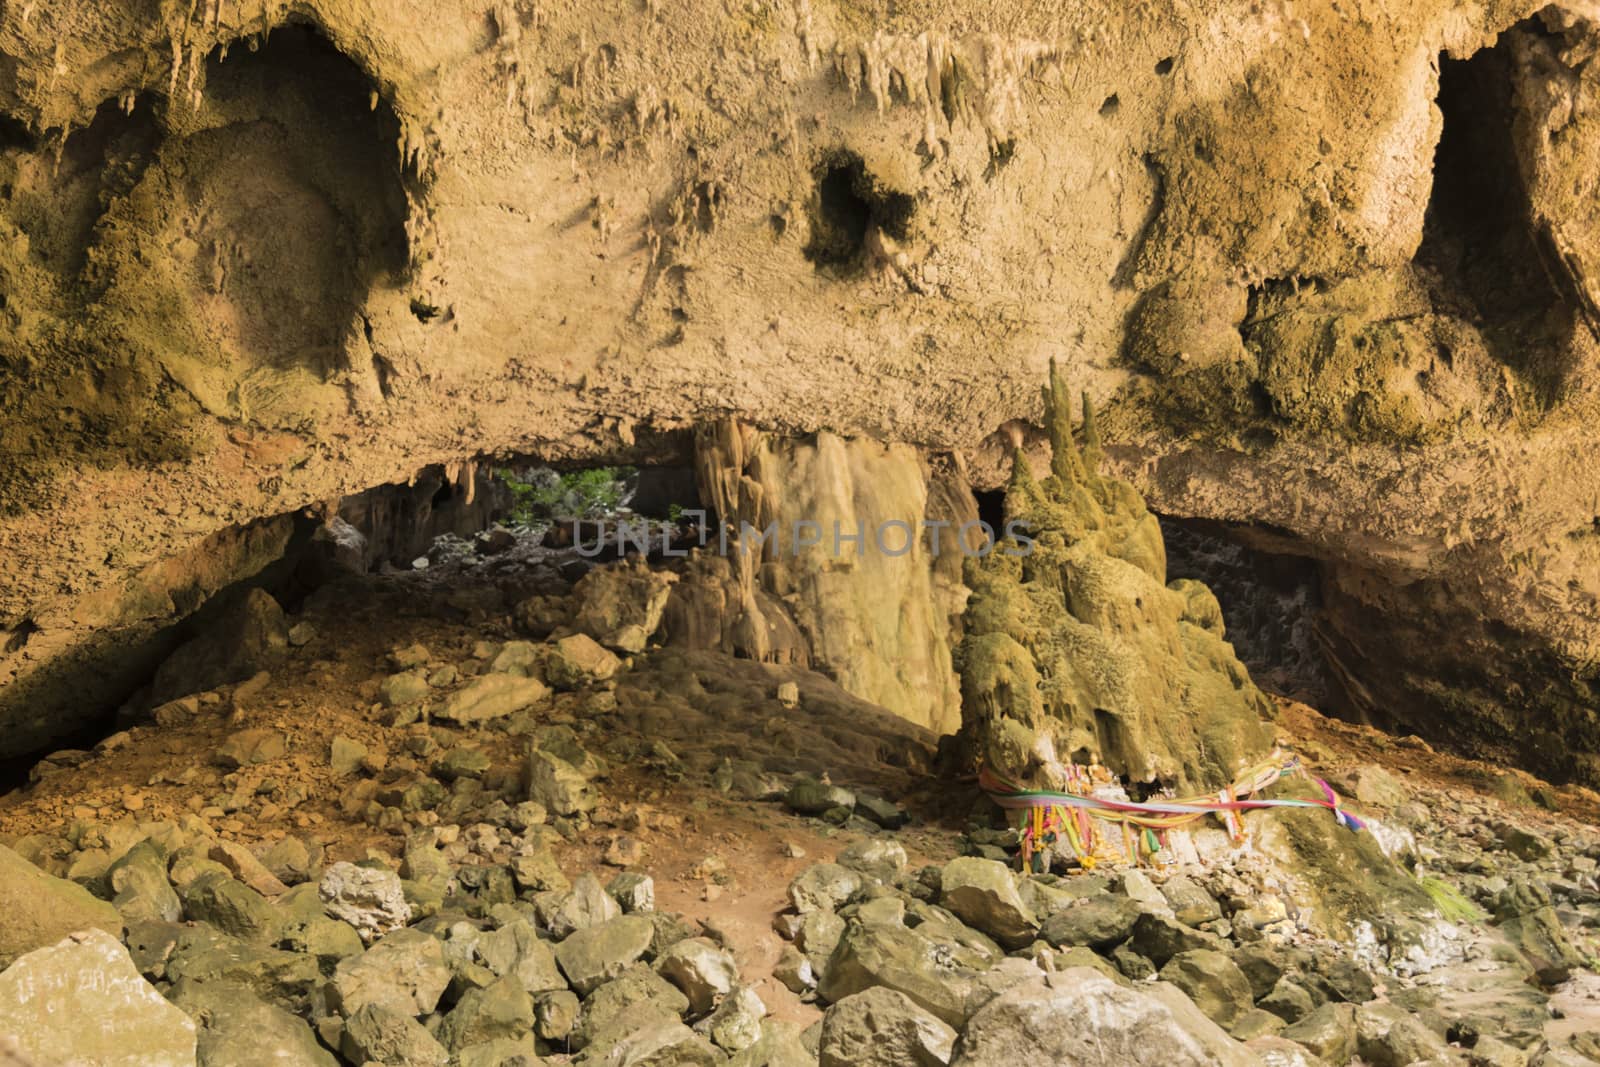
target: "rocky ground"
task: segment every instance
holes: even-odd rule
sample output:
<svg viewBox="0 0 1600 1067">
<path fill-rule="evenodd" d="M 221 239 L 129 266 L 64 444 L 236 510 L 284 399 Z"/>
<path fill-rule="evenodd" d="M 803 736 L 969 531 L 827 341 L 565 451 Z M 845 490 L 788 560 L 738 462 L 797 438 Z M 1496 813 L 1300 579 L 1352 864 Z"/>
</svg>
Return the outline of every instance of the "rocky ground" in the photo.
<svg viewBox="0 0 1600 1067">
<path fill-rule="evenodd" d="M 56 752 L 0 804 L 0 1064 L 133 1064 L 966 1064 L 1576 1064 L 1600 1062 L 1600 980 L 1592 970 L 1600 918 L 1595 794 L 1464 761 L 1279 702 L 1278 736 L 1343 790 L 1402 872 L 1344 872 L 1358 883 L 1404 877 L 1414 894 L 1335 897 L 1277 841 L 1328 842 L 1328 866 L 1350 861 L 1325 813 L 1250 815 L 1243 848 L 1211 828 L 1196 833 L 1194 866 L 1015 874 L 1015 835 L 973 785 L 936 774 L 937 740 L 805 669 L 647 643 L 662 615 L 633 621 L 615 593 L 651 573 L 619 563 L 591 578 L 569 553 L 500 542 L 498 555 L 448 552 L 424 572 L 343 579 L 320 588 L 291 616 L 260 592 L 169 660 L 120 730 L 88 750 Z"/>
</svg>

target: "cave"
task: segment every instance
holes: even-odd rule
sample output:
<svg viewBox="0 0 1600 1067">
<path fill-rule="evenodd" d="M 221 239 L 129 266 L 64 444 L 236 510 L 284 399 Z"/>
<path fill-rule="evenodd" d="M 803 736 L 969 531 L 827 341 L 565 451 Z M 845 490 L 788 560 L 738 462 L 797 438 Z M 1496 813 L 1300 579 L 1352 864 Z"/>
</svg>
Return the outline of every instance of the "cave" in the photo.
<svg viewBox="0 0 1600 1067">
<path fill-rule="evenodd" d="M 1440 55 L 1437 106 L 1444 120 L 1433 164 L 1433 183 L 1416 260 L 1436 282 L 1435 299 L 1441 310 L 1460 316 L 1478 328 L 1493 355 L 1520 375 L 1541 404 L 1549 404 L 1562 385 L 1566 363 L 1556 341 L 1573 309 L 1546 260 L 1530 218 L 1530 201 L 1517 156 L 1514 126 L 1518 104 L 1512 57 L 1513 40 L 1520 35 L 1546 36 L 1543 22 L 1536 15 L 1503 32 L 1496 44 L 1461 60 Z"/>
<path fill-rule="evenodd" d="M 1600 29 L 1578 10 L 1303 4 L 1104 5 L 1077 28 L 1046 5 L 629 5 L 55 2 L 6 4 L 0 19 L 0 1015 L 0 1061 L 24 1064 L 689 1064 L 716 1067 L 1491 1063 L 1600 1066 L 1593 999 L 1600 945 L 1600 373 L 1586 260 L 1600 253 L 1600 123 L 1592 114 Z"/>
</svg>

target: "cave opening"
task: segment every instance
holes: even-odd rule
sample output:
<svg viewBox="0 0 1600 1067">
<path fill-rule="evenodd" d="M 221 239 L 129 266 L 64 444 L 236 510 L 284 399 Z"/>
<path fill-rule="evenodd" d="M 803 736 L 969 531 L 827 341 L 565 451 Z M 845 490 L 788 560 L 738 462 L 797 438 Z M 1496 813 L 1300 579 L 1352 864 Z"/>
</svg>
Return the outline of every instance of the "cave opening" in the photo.
<svg viewBox="0 0 1600 1067">
<path fill-rule="evenodd" d="M 1437 104 L 1443 121 L 1434 161 L 1434 180 L 1415 261 L 1432 284 L 1435 307 L 1475 325 L 1492 355 L 1514 371 L 1542 405 L 1550 403 L 1565 374 L 1559 357 L 1563 312 L 1571 313 L 1543 260 L 1530 220 L 1530 201 L 1519 165 L 1514 129 L 1517 108 L 1512 48 L 1517 36 L 1546 34 L 1536 15 L 1503 32 L 1495 44 L 1465 59 L 1440 58 Z"/>
<path fill-rule="evenodd" d="M 1322 608 L 1321 575 L 1316 560 L 1288 552 L 1272 551 L 1244 539 L 1243 532 L 1215 522 L 1163 516 L 1159 517 L 1166 544 L 1169 579 L 1190 578 L 1204 582 L 1215 594 L 1222 610 L 1226 637 L 1260 687 L 1318 707 L 1325 706 L 1334 691 L 1318 638 L 1317 621 Z M 1275 546 L 1283 539 L 1267 534 Z"/>
<path fill-rule="evenodd" d="M 884 187 L 869 171 L 860 156 L 848 151 L 840 151 L 825 159 L 815 170 L 816 184 L 812 207 L 812 235 L 803 253 L 820 269 L 847 272 L 864 265 L 872 232 L 878 231 L 895 241 L 907 238 L 915 204 L 913 196 Z"/>
</svg>

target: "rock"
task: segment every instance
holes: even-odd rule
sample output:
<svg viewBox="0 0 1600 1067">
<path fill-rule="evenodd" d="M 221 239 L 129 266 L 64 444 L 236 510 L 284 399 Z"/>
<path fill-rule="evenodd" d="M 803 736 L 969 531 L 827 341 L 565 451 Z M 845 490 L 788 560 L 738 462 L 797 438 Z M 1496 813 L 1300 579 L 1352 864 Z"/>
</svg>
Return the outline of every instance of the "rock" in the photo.
<svg viewBox="0 0 1600 1067">
<path fill-rule="evenodd" d="M 862 878 L 855 872 L 838 864 L 823 863 L 814 865 L 797 875 L 788 888 L 788 897 L 793 907 L 802 914 L 817 910 L 834 910 L 848 902 L 862 887 Z"/>
<path fill-rule="evenodd" d="M 1241 1014 L 1253 1008 L 1250 983 L 1241 971 L 1225 953 L 1205 949 L 1183 952 L 1174 957 L 1160 970 L 1160 978 L 1175 985 L 1185 993 L 1206 1016 L 1225 1028 L 1232 1027 Z"/>
<path fill-rule="evenodd" d="M 462 995 L 456 1005 L 445 1017 L 438 1030 L 439 1040 L 454 1053 L 474 1045 L 505 1038 L 516 1038 L 530 1034 L 535 1022 L 533 999 L 512 976 L 499 979 L 483 989 L 472 989 Z"/>
<path fill-rule="evenodd" d="M 689 1010 L 688 1000 L 680 991 L 644 964 L 635 964 L 623 970 L 615 979 L 600 986 L 585 1000 L 572 1036 L 572 1047 L 603 1052 L 635 1027 L 657 1022 L 679 1022 L 681 1015 Z"/>
<path fill-rule="evenodd" d="M 425 670 L 409 670 L 391 675 L 384 679 L 380 687 L 380 693 L 385 704 L 390 707 L 398 707 L 419 702 L 428 698 L 432 691 L 427 679 Z"/>
<path fill-rule="evenodd" d="M 1055 947 L 1085 946 L 1098 950 L 1107 950 L 1129 938 L 1137 921 L 1143 912 L 1138 903 L 1124 896 L 1108 893 L 1088 898 L 1049 917 L 1040 930 L 1041 938 Z"/>
<path fill-rule="evenodd" d="M 560 869 L 554 857 L 542 848 L 536 848 L 531 851 L 521 853 L 513 857 L 510 865 L 513 877 L 517 885 L 526 891 L 564 892 L 570 887 L 570 883 Z"/>
<path fill-rule="evenodd" d="M 329 763 L 334 774 L 341 777 L 351 774 L 358 770 L 368 754 L 367 748 L 360 743 L 341 736 L 333 738 L 330 747 Z"/>
<path fill-rule="evenodd" d="M 237 602 L 229 606 L 196 637 L 179 647 L 157 670 L 151 685 L 151 699 L 158 704 L 246 679 L 280 659 L 288 647 L 288 623 L 281 608 L 271 596 L 259 588 L 252 588 Z"/>
<path fill-rule="evenodd" d="M 621 907 L 601 886 L 598 880 L 591 874 L 584 874 L 577 879 L 570 891 L 541 897 L 536 903 L 540 919 L 555 939 L 563 939 L 576 931 L 610 921 L 622 914 Z"/>
<path fill-rule="evenodd" d="M 309 956 L 246 943 L 205 924 L 175 925 L 162 934 L 151 928 L 166 925 L 146 923 L 128 933 L 129 943 L 151 975 L 175 984 L 185 979 L 207 984 L 225 980 L 245 984 L 263 998 L 273 1002 L 300 1003 L 324 980 L 317 960 Z"/>
<path fill-rule="evenodd" d="M 311 1027 L 300 1018 L 264 1000 L 246 985 L 227 981 L 204 984 L 188 980 L 178 983 L 168 994 L 170 1000 L 185 1011 L 198 1026 L 198 1062 L 201 1067 L 337 1067 L 337 1060 L 319 1044 Z"/>
<path fill-rule="evenodd" d="M 1392 1004 L 1371 1003 L 1362 1005 L 1355 1010 L 1356 1047 L 1358 1056 L 1371 1067 L 1406 1067 L 1445 1055 L 1449 1049 L 1445 1042 L 1409 1013 Z"/>
<path fill-rule="evenodd" d="M 1327 1003 L 1282 1030 L 1281 1036 L 1302 1046 L 1320 1058 L 1336 1064 L 1346 1064 L 1356 1053 L 1355 1007 L 1347 1004 Z"/>
<path fill-rule="evenodd" d="M 867 838 L 849 845 L 838 854 L 837 861 L 839 865 L 884 882 L 891 882 L 906 870 L 908 862 L 904 848 L 896 841 L 878 838 Z"/>
<path fill-rule="evenodd" d="M 429 1032 L 408 1015 L 376 1003 L 368 1003 L 347 1016 L 340 1048 L 345 1059 L 354 1064 L 373 1063 L 403 1065 L 409 1067 L 447 1067 L 450 1061 L 449 1052 Z"/>
<path fill-rule="evenodd" d="M 575 932 L 560 943 L 556 950 L 556 958 L 572 987 L 581 995 L 586 995 L 598 985 L 615 977 L 649 951 L 655 930 L 649 919 L 642 916 L 622 916 Z"/>
<path fill-rule="evenodd" d="M 898 829 L 909 823 L 909 815 L 897 805 L 887 800 L 870 794 L 858 793 L 856 797 L 855 813 L 887 829 Z"/>
<path fill-rule="evenodd" d="M 707 938 L 690 938 L 675 943 L 658 958 L 655 965 L 657 972 L 678 987 L 688 999 L 691 1011 L 698 1016 L 710 1011 L 719 999 L 729 993 L 738 981 L 737 965 L 730 955 Z"/>
<path fill-rule="evenodd" d="M 1186 926 L 1167 916 L 1146 912 L 1135 921 L 1130 941 L 1132 948 L 1149 959 L 1159 967 L 1178 954 L 1198 949 L 1222 950 L 1223 944 L 1216 936 Z"/>
<path fill-rule="evenodd" d="M 571 764 L 550 752 L 534 747 L 529 753 L 527 766 L 528 798 L 558 815 L 571 816 L 594 810 L 598 800 L 587 777 Z"/>
<path fill-rule="evenodd" d="M 258 765 L 280 759 L 286 755 L 287 747 L 285 737 L 280 731 L 263 728 L 252 728 L 238 731 L 230 735 L 219 748 L 215 756 L 216 762 L 227 768 L 238 768 Z"/>
<path fill-rule="evenodd" d="M 488 755 L 479 749 L 466 746 L 458 746 L 451 749 L 433 765 L 433 773 L 443 781 L 453 782 L 461 778 L 482 778 L 492 765 Z"/>
<path fill-rule="evenodd" d="M 431 651 L 423 644 L 419 642 L 414 642 L 409 645 L 395 648 L 390 651 L 387 657 L 391 666 L 398 670 L 408 670 L 426 665 L 433 657 Z"/>
<path fill-rule="evenodd" d="M 1555 846 L 1549 839 L 1522 826 L 1506 823 L 1496 826 L 1497 834 L 1501 847 L 1524 862 L 1537 862 L 1554 854 Z"/>
<path fill-rule="evenodd" d="M 281 927 L 283 918 L 263 896 L 230 876 L 213 871 L 201 875 L 182 887 L 179 892 L 187 916 L 192 920 L 208 923 L 227 934 L 253 944 L 266 945 L 275 939 Z"/>
<path fill-rule="evenodd" d="M 578 997 L 569 990 L 563 989 L 535 997 L 535 1027 L 537 1035 L 542 1039 L 553 1042 L 566 1040 L 575 1026 L 581 1010 L 581 1003 Z"/>
<path fill-rule="evenodd" d="M 722 1062 L 724 1057 L 705 1040 L 678 1020 L 649 1023 L 629 1031 L 606 1050 L 603 1058 L 591 1048 L 573 1062 L 580 1067 L 597 1067 L 614 1064 L 660 1065 L 664 1067 L 712 1067 Z"/>
<path fill-rule="evenodd" d="M 606 886 L 606 891 L 619 905 L 625 914 L 648 914 L 655 911 L 655 888 L 653 880 L 650 876 L 638 873 L 627 872 L 616 875 Z"/>
<path fill-rule="evenodd" d="M 385 935 L 360 955 L 340 961 L 328 985 L 330 1005 L 341 1010 L 347 1018 L 367 1004 L 376 1004 L 400 1016 L 416 1018 L 434 1010 L 451 979 L 451 972 L 446 962 L 442 942 L 417 929 L 399 929 Z"/>
<path fill-rule="evenodd" d="M 653 570 L 642 558 L 616 565 L 596 568 L 588 572 L 574 587 L 571 598 L 578 606 L 572 625 L 610 649 L 626 653 L 643 653 L 650 637 L 659 629 L 672 586 L 679 576 L 669 571 Z"/>
<path fill-rule="evenodd" d="M 1553 906 L 1546 906 L 1501 920 L 1500 931 L 1522 954 L 1533 970 L 1535 978 L 1543 985 L 1551 987 L 1566 981 L 1574 968 L 1585 966 L 1587 961 L 1570 941 Z"/>
<path fill-rule="evenodd" d="M 727 1067 L 817 1067 L 817 1056 L 805 1043 L 800 1029 L 796 1024 L 769 1019 L 763 1022 L 760 1037 L 754 1044 L 736 1054 L 727 1061 Z"/>
<path fill-rule="evenodd" d="M 523 989 L 532 994 L 565 990 L 566 983 L 557 964 L 553 950 L 547 941 L 542 940 L 529 922 L 522 921 L 509 924 L 483 936 L 477 941 L 477 953 L 484 965 L 497 976 L 514 977 Z"/>
<path fill-rule="evenodd" d="M 902 926 L 885 924 L 869 926 L 853 923 L 848 926 L 822 976 L 818 988 L 822 996 L 834 1003 L 878 985 L 898 991 L 954 1028 L 965 1023 L 978 972 L 957 965 L 943 945 Z"/>
<path fill-rule="evenodd" d="M 20 1063 L 93 1065 L 97 1067 L 194 1067 L 196 1063 L 196 1025 L 183 1011 L 163 998 L 141 975 L 118 938 L 102 929 L 88 928 L 16 957 L 0 975 L 0 1037 L 9 1038 Z"/>
<path fill-rule="evenodd" d="M 817 985 L 817 977 L 814 965 L 792 945 L 784 945 L 780 952 L 780 956 L 773 970 L 774 977 L 786 988 L 797 995 L 808 992 Z"/>
<path fill-rule="evenodd" d="M 1301 1046 L 1278 1035 L 1250 1039 L 1246 1044 L 1246 1048 L 1257 1057 L 1262 1067 L 1327 1067 L 1324 1061 Z"/>
<path fill-rule="evenodd" d="M 1168 879 L 1161 887 L 1161 891 L 1179 922 L 1189 926 L 1196 927 L 1222 917 L 1222 910 L 1215 898 L 1194 880 L 1185 876 L 1178 875 Z"/>
<path fill-rule="evenodd" d="M 479 676 L 448 696 L 434 712 L 434 718 L 466 724 L 507 717 L 545 699 L 549 694 L 549 688 L 537 678 L 501 673 L 493 673 Z"/>
<path fill-rule="evenodd" d="M 318 891 L 329 915 L 353 926 L 365 941 L 370 941 L 410 921 L 413 910 L 405 900 L 400 878 L 392 872 L 361 867 L 341 861 L 329 867 L 319 883 Z"/>
<path fill-rule="evenodd" d="M 1036 920 L 1021 898 L 1012 871 L 1002 862 L 972 857 L 959 857 L 945 865 L 941 873 L 941 904 L 965 922 L 991 936 L 1008 948 L 1019 948 L 1031 942 L 1037 933 Z"/>
<path fill-rule="evenodd" d="M 644 861 L 644 852 L 642 843 L 635 837 L 626 834 L 614 836 L 608 844 L 601 861 L 610 866 L 625 868 L 638 865 Z"/>
<path fill-rule="evenodd" d="M 1091 969 L 1079 968 L 1058 972 L 1050 982 L 1024 982 L 995 998 L 977 1012 L 956 1043 L 950 1067 L 1013 1067 L 1018 1064 L 1070 1064 L 1077 1067 L 1255 1067 L 1255 1059 L 1224 1035 L 1198 1036 L 1158 997 L 1119 985 Z"/>
<path fill-rule="evenodd" d="M 950 1061 L 956 1032 L 942 1021 L 918 1006 L 903 994 L 884 988 L 872 988 L 845 998 L 833 1005 L 823 1019 L 819 1052 L 819 1067 L 945 1067 Z"/>
<path fill-rule="evenodd" d="M 796 946 L 806 954 L 816 972 L 824 970 L 846 928 L 846 921 L 833 912 L 820 910 L 806 913 L 802 916 L 795 940 Z M 857 919 L 865 924 L 872 921 L 872 916 L 862 916 L 858 910 Z M 887 920 L 892 925 L 900 925 L 904 915 Z"/>
<path fill-rule="evenodd" d="M 280 896 L 288 891 L 288 887 L 270 871 L 256 856 L 243 846 L 230 841 L 216 841 L 210 848 L 209 858 L 221 864 L 245 885 L 266 897 Z"/>
<path fill-rule="evenodd" d="M 823 783 L 809 778 L 801 778 L 792 785 L 784 797 L 785 804 L 799 814 L 818 815 L 836 808 L 853 809 L 856 803 L 855 793 L 842 787 Z"/>
<path fill-rule="evenodd" d="M 1309 991 L 1288 976 L 1279 979 L 1270 991 L 1258 1001 L 1259 1007 L 1270 1012 L 1291 1025 L 1310 1014 L 1316 1007 L 1316 1002 Z"/>
<path fill-rule="evenodd" d="M 147 920 L 178 921 L 182 915 L 182 903 L 167 877 L 167 864 L 150 842 L 143 841 L 133 847 L 108 869 L 108 880 L 114 896 L 112 904 L 127 923 L 133 923 Z"/>
<path fill-rule="evenodd" d="M 719 1003 L 715 1011 L 694 1026 L 695 1031 L 709 1037 L 715 1045 L 728 1052 L 737 1052 L 755 1045 L 762 1036 L 761 1024 L 767 1013 L 766 1006 L 754 991 L 746 987 L 737 987 Z"/>
<path fill-rule="evenodd" d="M 501 1038 L 463 1048 L 457 1055 L 455 1062 L 458 1067 L 542 1067 L 545 1061 L 538 1056 L 536 1046 L 531 1038 L 526 1036 L 519 1039 Z"/>
<path fill-rule="evenodd" d="M 1383 767 L 1369 764 L 1358 767 L 1335 778 L 1333 782 L 1341 791 L 1352 797 L 1361 805 L 1389 809 L 1398 808 L 1410 799 L 1409 792 L 1403 783 Z"/>
<path fill-rule="evenodd" d="M 286 885 L 297 885 L 307 882 L 319 868 L 320 848 L 314 853 L 302 839 L 294 836 L 287 836 L 271 845 L 260 857 L 261 864 L 276 878 Z"/>
<path fill-rule="evenodd" d="M 301 648 L 312 642 L 318 635 L 317 629 L 311 622 L 299 621 L 290 626 L 287 636 L 289 645 L 295 648 Z"/>
<path fill-rule="evenodd" d="M 604 681 L 614 676 L 621 666 L 621 660 L 586 634 L 575 634 L 555 641 L 550 647 L 545 669 L 548 681 L 558 689 L 574 689 Z"/>
</svg>

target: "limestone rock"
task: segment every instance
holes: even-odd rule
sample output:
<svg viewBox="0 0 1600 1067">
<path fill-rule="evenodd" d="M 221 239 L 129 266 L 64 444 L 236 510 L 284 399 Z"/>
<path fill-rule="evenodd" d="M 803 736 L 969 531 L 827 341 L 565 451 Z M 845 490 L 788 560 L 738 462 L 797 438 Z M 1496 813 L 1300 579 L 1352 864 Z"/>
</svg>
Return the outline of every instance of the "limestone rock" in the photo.
<svg viewBox="0 0 1600 1067">
<path fill-rule="evenodd" d="M 435 717 L 446 721 L 468 724 L 506 717 L 544 700 L 549 694 L 549 688 L 537 678 L 510 674 L 492 673 L 476 678 L 448 696 L 434 712 Z"/>
<path fill-rule="evenodd" d="M 899 992 L 952 1027 L 960 1027 L 966 1020 L 978 972 L 955 964 L 945 947 L 916 931 L 889 924 L 865 925 L 853 922 L 846 930 L 820 979 L 819 992 L 832 1003 L 879 985 Z"/>
<path fill-rule="evenodd" d="M 263 896 L 226 874 L 213 871 L 201 875 L 183 886 L 179 892 L 186 914 L 190 919 L 208 923 L 225 933 L 254 944 L 269 944 L 280 930 L 284 917 L 277 912 Z"/>
<path fill-rule="evenodd" d="M 1374 1067 L 1406 1067 L 1445 1056 L 1449 1051 L 1445 1041 L 1406 1011 L 1392 1004 L 1371 1003 L 1358 1006 L 1355 1015 L 1357 1053 L 1362 1061 Z"/>
<path fill-rule="evenodd" d="M 897 841 L 875 838 L 867 838 L 849 845 L 838 854 L 837 861 L 839 865 L 884 882 L 891 882 L 906 869 L 908 860 L 904 849 Z"/>
<path fill-rule="evenodd" d="M 1224 1028 L 1231 1027 L 1241 1015 L 1252 1008 L 1251 986 L 1243 973 L 1225 953 L 1200 948 L 1173 956 L 1160 972 L 1161 979 L 1177 986 L 1210 1018 Z"/>
<path fill-rule="evenodd" d="M 1139 917 L 1144 913 L 1137 902 L 1119 894 L 1104 893 L 1083 900 L 1050 916 L 1041 927 L 1040 937 L 1056 947 L 1085 946 L 1098 950 L 1107 950 L 1129 938 Z"/>
<path fill-rule="evenodd" d="M 530 923 L 523 921 L 509 924 L 483 936 L 477 943 L 477 953 L 482 962 L 496 975 L 514 977 L 524 990 L 534 994 L 564 990 L 566 986 L 549 943 L 541 939 Z"/>
<path fill-rule="evenodd" d="M 93 1064 L 102 1067 L 196 1067 L 196 1025 L 182 1010 L 167 1001 L 140 975 L 126 949 L 112 935 L 100 929 L 87 929 L 15 958 L 0 975 L 0 1037 L 10 1037 L 25 1064 Z"/>
<path fill-rule="evenodd" d="M 317 890 L 330 916 L 351 924 L 367 942 L 410 921 L 412 910 L 405 897 L 399 877 L 392 872 L 362 867 L 346 862 L 339 862 L 327 868 Z"/>
<path fill-rule="evenodd" d="M 573 689 L 607 680 L 616 674 L 622 664 L 617 657 L 586 634 L 576 634 L 556 640 L 551 646 L 546 665 L 546 676 L 549 682 L 558 689 Z"/>
<path fill-rule="evenodd" d="M 755 992 L 747 987 L 739 986 L 724 997 L 713 1012 L 694 1026 L 695 1031 L 709 1037 L 716 1046 L 728 1052 L 738 1052 L 756 1044 L 762 1037 L 762 1022 L 767 1014 L 766 1006 Z"/>
<path fill-rule="evenodd" d="M 1331 1063 L 1347 1063 L 1356 1052 L 1355 1008 L 1349 1004 L 1327 1003 L 1287 1027 L 1281 1032 L 1282 1036 L 1304 1047 L 1317 1056 Z"/>
<path fill-rule="evenodd" d="M 571 595 L 578 608 L 571 625 L 615 652 L 636 653 L 644 651 L 648 641 L 660 626 L 672 586 L 679 578 L 675 573 L 652 569 L 641 559 L 593 569 L 576 584 Z"/>
<path fill-rule="evenodd" d="M 714 1067 L 725 1058 L 703 1038 L 678 1020 L 647 1023 L 630 1030 L 607 1049 L 603 1057 L 589 1048 L 573 1062 L 580 1067 L 599 1067 L 610 1064 L 659 1064 L 674 1067 Z"/>
<path fill-rule="evenodd" d="M 856 803 L 856 795 L 849 790 L 839 786 L 827 784 L 808 778 L 801 778 L 794 783 L 785 795 L 785 803 L 796 812 L 803 814 L 818 815 L 835 808 L 853 809 Z"/>
<path fill-rule="evenodd" d="M 823 1019 L 819 1052 L 820 1067 L 943 1067 L 950 1062 L 956 1032 L 942 1021 L 918 1006 L 903 994 L 884 988 L 872 988 L 845 998 L 833 1005 Z"/>
<path fill-rule="evenodd" d="M 342 1010 L 347 1018 L 368 1004 L 377 1005 L 399 1016 L 415 1019 L 435 1009 L 451 978 L 441 942 L 420 930 L 400 929 L 387 934 L 360 955 L 343 960 L 337 966 L 329 983 L 330 1001 Z"/>
<path fill-rule="evenodd" d="M 641 916 L 626 915 L 579 930 L 562 941 L 556 950 L 557 961 L 573 988 L 581 995 L 586 995 L 603 982 L 615 977 L 650 950 L 655 930 L 649 919 Z"/>
<path fill-rule="evenodd" d="M 818 910 L 833 910 L 843 905 L 862 889 L 862 878 L 855 872 L 837 864 L 824 863 L 814 865 L 801 872 L 791 883 L 788 890 L 788 896 L 793 908 L 802 913 Z"/>
<path fill-rule="evenodd" d="M 1079 968 L 1058 972 L 1053 981 L 1023 983 L 993 999 L 975 1014 L 956 1044 L 950 1067 L 1005 1067 L 1026 1063 L 1056 1063 L 1093 1067 L 1254 1067 L 1256 1060 L 1238 1044 L 1204 1040 L 1192 1034 L 1159 998 L 1118 985 L 1091 969 Z"/>
<path fill-rule="evenodd" d="M 260 998 L 247 986 L 227 981 L 203 984 L 187 980 L 175 985 L 168 997 L 198 1024 L 198 1067 L 338 1067 L 336 1058 L 320 1046 L 311 1027 L 298 1017 Z"/>
<path fill-rule="evenodd" d="M 624 872 L 614 877 L 606 886 L 607 892 L 627 914 L 647 914 L 655 911 L 655 888 L 653 879 L 648 875 L 630 872 Z"/>
<path fill-rule="evenodd" d="M 689 1000 L 691 1011 L 698 1015 L 709 1012 L 719 999 L 727 995 L 739 980 L 737 966 L 730 955 L 707 938 L 691 938 L 677 942 L 660 955 L 655 965 L 658 972 L 681 990 Z"/>
<path fill-rule="evenodd" d="M 334 774 L 341 777 L 352 774 L 359 769 L 368 752 L 366 746 L 351 739 L 340 736 L 333 739 L 330 746 L 329 764 Z"/>
<path fill-rule="evenodd" d="M 226 768 L 239 768 L 266 763 L 282 758 L 287 752 L 286 739 L 280 731 L 263 728 L 250 728 L 233 733 L 225 740 L 216 753 L 216 761 Z"/>
<path fill-rule="evenodd" d="M 112 904 L 128 923 L 149 920 L 178 921 L 182 914 L 182 903 L 167 877 L 167 865 L 155 848 L 147 842 L 140 842 L 112 864 L 108 872 L 108 880 L 114 895 Z"/>
<path fill-rule="evenodd" d="M 569 816 L 593 810 L 598 801 L 587 777 L 571 764 L 551 752 L 534 747 L 529 753 L 527 766 L 528 796 L 530 800 L 559 815 Z"/>
<path fill-rule="evenodd" d="M 1101 474 L 1102 450 L 1086 398 L 1081 448 L 1075 441 L 1066 384 L 1053 366 L 1044 401 L 1053 454 L 1048 477 L 1038 480 L 1019 449 L 1006 495 L 1006 520 L 1027 530 L 1026 539 L 1010 537 L 985 557 L 968 559 L 965 579 L 974 592 L 967 603 L 962 657 L 963 736 L 972 760 L 1027 788 L 1065 789 L 1065 762 L 1080 752 L 1133 781 L 1163 779 L 1190 788 L 1216 788 L 1271 747 L 1272 734 L 1262 721 L 1270 707 L 1217 629 L 1187 621 L 1191 596 L 1167 587 L 1165 549 L 1159 524 L 1132 486 Z"/>
<path fill-rule="evenodd" d="M 424 1028 L 407 1014 L 375 1002 L 366 1004 L 347 1016 L 340 1047 L 346 1059 L 353 1063 L 405 1064 L 420 1067 L 447 1067 L 450 1060 L 449 1051 Z"/>
<path fill-rule="evenodd" d="M 614 979 L 599 986 L 585 1000 L 572 1035 L 572 1046 L 579 1049 L 593 1048 L 597 1052 L 603 1052 L 623 1037 L 629 1030 L 649 1022 L 677 1022 L 689 1008 L 688 998 L 646 965 L 638 962 L 622 970 Z"/>
<path fill-rule="evenodd" d="M 445 1017 L 439 1028 L 439 1039 L 450 1051 L 458 1053 L 471 1046 L 504 1038 L 516 1038 L 531 1033 L 535 1020 L 533 999 L 514 977 L 508 976 L 492 983 L 485 988 L 468 990 Z"/>
<path fill-rule="evenodd" d="M 1022 900 L 1013 873 L 1003 862 L 973 857 L 960 857 L 946 864 L 941 873 L 941 903 L 965 922 L 991 936 L 1008 948 L 1018 948 L 1032 941 L 1037 931 L 1037 923 L 1031 911 Z"/>
</svg>

